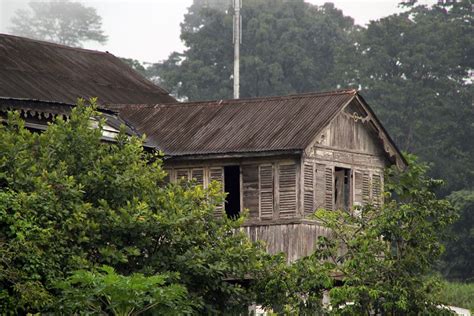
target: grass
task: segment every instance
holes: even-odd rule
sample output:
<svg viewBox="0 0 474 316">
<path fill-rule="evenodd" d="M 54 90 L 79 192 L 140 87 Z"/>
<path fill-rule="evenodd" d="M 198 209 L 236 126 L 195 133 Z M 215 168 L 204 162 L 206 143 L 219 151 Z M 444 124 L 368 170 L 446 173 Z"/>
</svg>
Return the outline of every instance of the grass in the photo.
<svg viewBox="0 0 474 316">
<path fill-rule="evenodd" d="M 474 312 L 474 283 L 463 283 L 451 282 L 445 281 L 442 288 L 441 297 L 444 303 L 453 306 L 469 309 Z"/>
</svg>

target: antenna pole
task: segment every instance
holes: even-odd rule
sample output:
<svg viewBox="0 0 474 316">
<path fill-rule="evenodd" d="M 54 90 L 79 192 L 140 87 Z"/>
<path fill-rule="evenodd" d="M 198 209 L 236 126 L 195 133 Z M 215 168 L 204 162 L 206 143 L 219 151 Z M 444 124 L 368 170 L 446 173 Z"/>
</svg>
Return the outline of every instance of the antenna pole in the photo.
<svg viewBox="0 0 474 316">
<path fill-rule="evenodd" d="M 242 39 L 241 34 L 241 17 L 240 12 L 241 4 L 241 0 L 234 0 L 234 23 L 233 27 L 234 33 L 233 31 L 234 53 L 234 74 L 233 78 L 234 84 L 233 90 L 234 94 L 234 99 L 238 99 L 240 94 L 240 44 Z"/>
</svg>

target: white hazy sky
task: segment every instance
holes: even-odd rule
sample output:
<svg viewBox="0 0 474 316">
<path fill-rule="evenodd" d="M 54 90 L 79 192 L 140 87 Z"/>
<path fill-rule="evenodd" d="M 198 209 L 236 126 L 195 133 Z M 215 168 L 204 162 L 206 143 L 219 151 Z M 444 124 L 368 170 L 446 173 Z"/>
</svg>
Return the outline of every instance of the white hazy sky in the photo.
<svg viewBox="0 0 474 316">
<path fill-rule="evenodd" d="M 180 24 L 187 9 L 191 4 L 193 0 L 81 0 L 85 5 L 95 7 L 98 13 L 103 19 L 103 28 L 109 39 L 106 45 L 92 43 L 84 46 L 87 48 L 110 52 L 117 56 L 133 58 L 148 62 L 156 62 L 167 58 L 172 51 L 182 51 L 184 47 L 180 40 Z M 399 0 L 305 0 L 311 3 L 320 5 L 326 2 L 333 2 L 337 8 L 342 9 L 345 15 L 352 16 L 357 24 L 364 25 L 371 21 L 401 11 L 398 7 Z M 27 7 L 28 0 L 0 0 L 0 33 L 9 33 L 8 28 L 9 22 L 16 9 Z M 437 0 L 423 0 L 422 3 L 432 3 Z"/>
</svg>

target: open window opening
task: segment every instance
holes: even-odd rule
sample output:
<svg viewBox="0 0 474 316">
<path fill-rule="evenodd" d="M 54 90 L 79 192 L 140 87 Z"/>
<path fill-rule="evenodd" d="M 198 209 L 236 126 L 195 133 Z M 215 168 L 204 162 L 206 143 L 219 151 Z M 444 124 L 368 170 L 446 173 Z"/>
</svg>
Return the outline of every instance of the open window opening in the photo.
<svg viewBox="0 0 474 316">
<path fill-rule="evenodd" d="M 224 189 L 227 194 L 226 198 L 225 209 L 226 213 L 229 218 L 238 218 L 240 214 L 240 166 L 225 166 L 224 169 Z"/>
<path fill-rule="evenodd" d="M 335 192 L 334 197 L 335 199 L 334 204 L 336 209 L 340 209 L 349 210 L 351 205 L 351 169 L 335 167 L 335 171 L 334 184 Z"/>
</svg>

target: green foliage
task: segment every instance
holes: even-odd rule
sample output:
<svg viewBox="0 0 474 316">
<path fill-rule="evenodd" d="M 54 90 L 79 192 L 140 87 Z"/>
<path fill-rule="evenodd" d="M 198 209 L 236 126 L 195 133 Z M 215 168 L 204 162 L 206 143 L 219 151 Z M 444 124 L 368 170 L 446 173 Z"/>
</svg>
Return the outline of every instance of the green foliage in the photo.
<svg viewBox="0 0 474 316">
<path fill-rule="evenodd" d="M 336 315 L 359 315 L 372 313 L 385 315 L 426 314 L 446 314 L 446 311 L 437 307 L 440 302 L 437 296 L 440 290 L 440 281 L 431 275 L 433 264 L 441 254 L 443 249 L 441 232 L 456 219 L 456 212 L 447 200 L 438 199 L 432 190 L 441 182 L 430 178 L 426 175 L 428 169 L 426 165 L 418 163 L 414 156 L 406 155 L 410 166 L 404 173 L 393 167 L 387 171 L 386 200 L 384 206 L 379 209 L 370 205 L 348 212 L 344 210 L 330 211 L 320 209 L 315 214 L 315 218 L 330 231 L 330 237 L 320 237 L 318 248 L 311 257 L 305 258 L 286 268 L 284 276 L 277 277 L 274 286 L 288 290 L 275 297 L 277 307 L 284 306 L 294 313 L 311 315 L 321 311 Z M 264 302 L 271 307 L 274 288 L 270 282 L 266 282 L 263 293 L 268 299 Z M 322 294 L 324 290 L 328 291 L 331 301 L 331 309 L 321 306 Z M 331 282 L 331 277 L 335 278 L 337 282 Z"/>
<path fill-rule="evenodd" d="M 135 59 L 129 58 L 120 58 L 120 60 L 129 66 L 138 73 L 145 77 L 148 75 L 147 71 L 143 63 Z"/>
<path fill-rule="evenodd" d="M 467 282 L 474 282 L 474 191 L 465 190 L 454 192 L 448 196 L 448 200 L 460 211 L 460 217 L 449 229 L 449 238 L 446 243 L 446 251 L 443 257 L 443 264 L 441 270 L 446 278 L 453 280 L 459 280 Z"/>
<path fill-rule="evenodd" d="M 11 32 L 16 35 L 53 42 L 65 45 L 72 46 L 81 47 L 83 42 L 88 41 L 95 41 L 104 44 L 108 40 L 102 29 L 102 20 L 94 8 L 85 6 L 79 2 L 68 0 L 55 0 L 57 1 L 40 2 L 32 1 L 28 3 L 30 10 L 18 10 L 12 20 Z"/>
<path fill-rule="evenodd" d="M 474 313 L 474 284 L 459 283 L 453 282 L 442 282 L 442 289 L 440 293 L 440 299 L 444 304 L 469 309 Z"/>
<path fill-rule="evenodd" d="M 6 124 L 0 126 L 0 304 L 3 312 L 21 313 L 32 312 L 54 312 L 59 300 L 66 294 L 56 287 L 58 281 L 67 279 L 76 270 L 90 271 L 100 280 L 95 268 L 106 264 L 115 270 L 119 279 L 131 277 L 135 273 L 143 274 L 146 278 L 167 275 L 180 277 L 169 281 L 186 289 L 186 300 L 196 313 L 213 313 L 229 311 L 251 302 L 255 295 L 237 282 L 227 282 L 229 278 L 240 279 L 251 278 L 265 267 L 267 255 L 258 247 L 250 243 L 243 233 L 233 232 L 242 222 L 214 216 L 215 205 L 225 198 L 216 182 L 207 189 L 190 184 L 170 185 L 163 184 L 164 175 L 159 153 L 144 151 L 141 139 L 127 136 L 123 131 L 117 136 L 115 144 L 101 142 L 103 120 L 91 105 L 78 104 L 67 121 L 58 118 L 41 134 L 29 132 L 17 114 L 11 112 Z"/>
<path fill-rule="evenodd" d="M 271 1 L 254 0 L 246 1 L 242 9 L 243 23 L 243 43 L 241 47 L 241 97 L 287 94 L 335 87 L 334 61 L 337 51 L 349 44 L 348 36 L 354 27 L 352 19 L 345 16 L 331 4 L 326 4 L 320 7 L 301 1 L 285 1 L 281 0 Z M 184 54 L 174 53 L 170 55 L 169 59 L 150 68 L 150 75 L 159 76 L 159 83 L 167 88 L 180 98 L 188 98 L 192 100 L 230 98 L 232 94 L 233 53 L 232 32 L 233 11 L 215 9 L 216 6 L 204 6 L 198 0 L 189 10 L 182 25 L 181 37 L 187 48 Z"/>
<path fill-rule="evenodd" d="M 470 70 L 474 68 L 473 52 L 474 48 L 474 12 L 469 1 L 464 0 L 452 5 L 450 9 L 436 5 L 431 7 L 413 6 L 408 12 L 392 15 L 371 23 L 366 29 L 353 39 L 356 44 L 345 55 L 341 55 L 340 73 L 345 75 L 344 85 L 353 85 L 361 88 L 365 98 L 376 110 L 400 149 L 415 153 L 432 165 L 431 176 L 445 180 L 447 185 L 442 190 L 443 195 L 455 190 L 473 187 L 474 173 L 473 148 L 474 130 L 471 125 L 474 120 L 472 101 L 474 97 L 474 87 L 472 81 L 468 80 Z"/>
<path fill-rule="evenodd" d="M 76 272 L 58 285 L 62 289 L 61 312 L 69 314 L 77 313 L 86 314 L 99 314 L 128 315 L 138 315 L 146 311 L 161 315 L 176 314 L 178 310 L 183 314 L 192 313 L 186 298 L 187 294 L 185 286 L 177 284 L 168 284 L 169 276 L 163 275 L 144 276 L 143 274 L 134 274 L 127 276 L 117 274 L 112 267 L 104 266 L 94 272 L 81 270 Z"/>
</svg>

